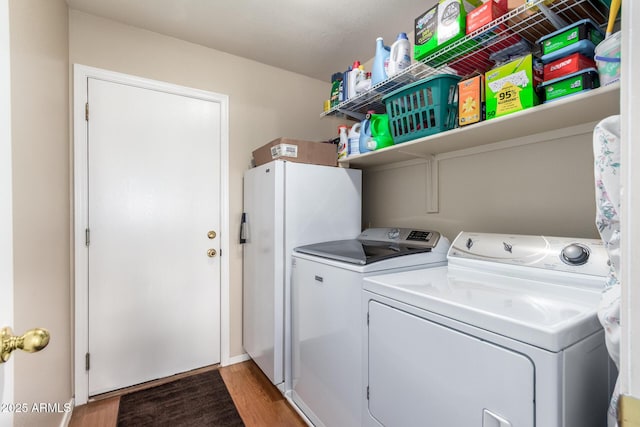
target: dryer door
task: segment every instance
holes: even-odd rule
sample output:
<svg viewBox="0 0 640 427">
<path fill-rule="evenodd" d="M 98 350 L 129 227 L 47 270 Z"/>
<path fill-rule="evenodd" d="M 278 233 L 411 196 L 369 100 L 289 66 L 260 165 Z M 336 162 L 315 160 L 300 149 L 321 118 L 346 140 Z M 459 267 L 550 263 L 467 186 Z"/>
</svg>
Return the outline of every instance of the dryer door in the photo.
<svg viewBox="0 0 640 427">
<path fill-rule="evenodd" d="M 375 301 L 369 301 L 368 358 L 369 414 L 384 426 L 397 426 L 534 427 L 534 367 L 531 361 L 523 355 Z"/>
</svg>

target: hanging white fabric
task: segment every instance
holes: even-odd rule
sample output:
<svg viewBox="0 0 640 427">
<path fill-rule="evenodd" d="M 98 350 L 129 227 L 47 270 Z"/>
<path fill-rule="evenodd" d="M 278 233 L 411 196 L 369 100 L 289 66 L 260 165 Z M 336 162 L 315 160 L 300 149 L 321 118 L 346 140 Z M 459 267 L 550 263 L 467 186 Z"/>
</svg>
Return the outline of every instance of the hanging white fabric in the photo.
<svg viewBox="0 0 640 427">
<path fill-rule="evenodd" d="M 605 331 L 606 346 L 611 357 L 619 370 L 620 358 L 620 298 L 621 294 L 619 278 L 620 268 L 620 115 L 607 117 L 596 125 L 593 137 L 595 190 L 596 198 L 596 225 L 609 255 L 610 263 L 610 270 L 598 311 L 598 318 Z M 608 427 L 617 427 L 617 402 L 619 395 L 619 378 L 617 379 L 608 412 Z"/>
</svg>

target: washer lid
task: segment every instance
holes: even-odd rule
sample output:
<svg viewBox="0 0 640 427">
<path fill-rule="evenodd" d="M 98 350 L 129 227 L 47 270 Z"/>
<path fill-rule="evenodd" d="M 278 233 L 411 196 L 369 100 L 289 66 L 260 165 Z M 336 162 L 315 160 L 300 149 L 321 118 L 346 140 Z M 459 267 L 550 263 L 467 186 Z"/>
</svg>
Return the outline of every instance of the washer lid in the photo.
<svg viewBox="0 0 640 427">
<path fill-rule="evenodd" d="M 293 251 L 357 265 L 365 265 L 387 259 L 394 258 L 399 256 L 430 252 L 440 244 L 445 246 L 449 243 L 437 232 L 433 231 L 398 228 L 372 228 L 362 232 L 357 239 L 342 240 L 325 242 L 296 247 Z"/>
<path fill-rule="evenodd" d="M 601 329 L 596 313 L 600 298 L 600 292 L 590 289 L 561 286 L 555 284 L 449 267 L 439 267 L 367 277 L 364 281 L 364 289 L 371 292 L 426 310 L 523 342 L 551 351 L 557 352 L 594 333 Z"/>
</svg>

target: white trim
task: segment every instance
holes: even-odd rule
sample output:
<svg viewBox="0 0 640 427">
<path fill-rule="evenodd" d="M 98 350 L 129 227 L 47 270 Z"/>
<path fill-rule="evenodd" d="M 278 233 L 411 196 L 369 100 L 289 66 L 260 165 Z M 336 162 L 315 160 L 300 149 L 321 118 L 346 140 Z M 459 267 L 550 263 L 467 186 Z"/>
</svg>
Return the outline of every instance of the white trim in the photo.
<svg viewBox="0 0 640 427">
<path fill-rule="evenodd" d="M 631 166 L 640 163 L 640 151 L 637 145 L 640 140 L 640 123 L 638 119 L 639 108 L 636 101 L 640 95 L 640 83 L 635 77 L 640 61 L 637 48 L 631 47 L 640 44 L 640 34 L 638 20 L 640 16 L 640 5 L 635 1 L 625 1 L 622 16 L 622 38 L 621 55 L 622 59 L 621 78 L 621 248 L 621 344 L 620 389 L 621 393 L 640 399 L 640 305 L 638 298 L 640 291 L 640 265 L 638 259 L 637 239 L 640 238 L 639 216 L 640 208 L 640 198 L 638 192 L 640 188 L 640 169 Z"/>
<path fill-rule="evenodd" d="M 12 326 L 14 316 L 13 303 L 13 235 L 12 204 L 12 154 L 11 107 L 10 47 L 9 9 L 8 0 L 0 0 L 0 95 L 0 147 L 0 233 L 3 237 L 0 241 L 0 288 L 3 292 L 0 307 L 2 314 L 0 320 L 10 322 L 7 326 L 0 323 L 0 327 Z M 4 381 L 0 384 L 3 402 L 14 402 L 14 369 L 11 361 L 2 365 Z M 4 413 L 0 422 L 13 424 L 13 415 Z"/>
<path fill-rule="evenodd" d="M 220 179 L 221 217 L 221 259 L 220 282 L 221 286 L 220 305 L 220 359 L 223 366 L 229 362 L 230 340 L 229 286 L 230 284 L 229 249 L 229 146 L 229 97 L 225 95 L 86 66 L 74 63 L 74 91 L 73 118 L 74 140 L 74 219 L 75 287 L 74 364 L 74 387 L 75 403 L 80 405 L 88 402 L 88 375 L 84 368 L 85 355 L 88 351 L 88 320 L 87 269 L 88 261 L 84 234 L 87 227 L 87 166 L 85 106 L 87 102 L 87 80 L 92 78 L 185 96 L 219 103 L 221 111 L 220 150 L 221 175 Z"/>
<path fill-rule="evenodd" d="M 250 360 L 250 356 L 246 353 L 243 353 L 243 354 L 227 358 L 227 363 L 221 366 L 227 366 L 235 364 L 244 362 Z"/>
</svg>

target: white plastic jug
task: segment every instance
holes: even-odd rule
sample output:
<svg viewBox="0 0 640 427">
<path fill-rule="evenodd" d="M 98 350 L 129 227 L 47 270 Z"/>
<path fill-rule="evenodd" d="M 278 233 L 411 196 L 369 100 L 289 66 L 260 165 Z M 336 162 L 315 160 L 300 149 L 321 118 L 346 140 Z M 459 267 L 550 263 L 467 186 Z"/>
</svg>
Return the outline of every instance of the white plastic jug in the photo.
<svg viewBox="0 0 640 427">
<path fill-rule="evenodd" d="M 349 129 L 348 136 L 348 154 L 349 156 L 357 154 L 360 154 L 359 143 L 360 135 L 361 123 L 356 123 Z"/>
<path fill-rule="evenodd" d="M 390 47 L 384 46 L 383 37 L 378 37 L 376 40 L 376 51 L 373 64 L 372 73 L 372 80 L 371 85 L 373 86 L 387 79 L 387 69 L 390 52 Z"/>
<path fill-rule="evenodd" d="M 389 59 L 387 73 L 389 77 L 399 73 L 411 65 L 411 46 L 406 34 L 403 32 L 398 34 L 397 40 L 391 46 Z"/>
</svg>

